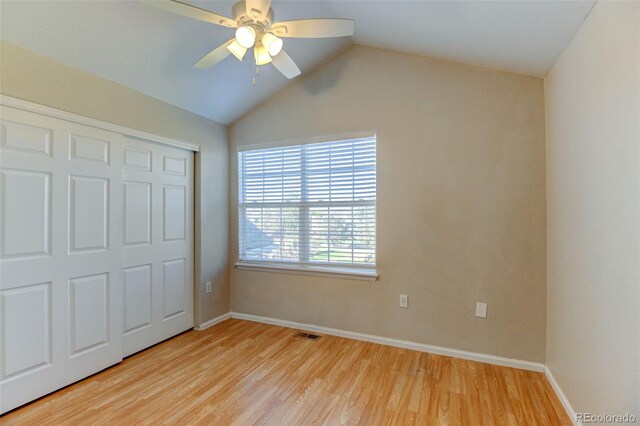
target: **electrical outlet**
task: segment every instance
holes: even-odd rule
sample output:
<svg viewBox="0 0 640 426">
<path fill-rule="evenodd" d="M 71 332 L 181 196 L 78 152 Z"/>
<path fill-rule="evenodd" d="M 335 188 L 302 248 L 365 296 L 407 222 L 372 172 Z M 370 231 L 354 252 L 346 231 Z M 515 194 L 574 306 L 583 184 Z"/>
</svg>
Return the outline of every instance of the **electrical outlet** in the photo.
<svg viewBox="0 0 640 426">
<path fill-rule="evenodd" d="M 206 293 L 210 293 L 212 290 L 212 283 L 210 282 L 206 282 L 205 287 L 206 285 Z"/>
<path fill-rule="evenodd" d="M 476 317 L 481 318 L 486 318 L 487 316 L 487 303 L 483 303 L 477 302 L 476 305 Z"/>
<path fill-rule="evenodd" d="M 406 295 L 400 295 L 400 307 L 404 308 L 408 308 L 408 296 Z"/>
</svg>

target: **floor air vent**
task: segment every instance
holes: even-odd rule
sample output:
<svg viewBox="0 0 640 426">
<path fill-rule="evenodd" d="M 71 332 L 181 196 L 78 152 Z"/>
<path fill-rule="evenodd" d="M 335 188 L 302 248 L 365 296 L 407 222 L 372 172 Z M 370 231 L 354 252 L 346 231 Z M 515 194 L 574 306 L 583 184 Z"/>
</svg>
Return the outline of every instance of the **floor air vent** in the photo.
<svg viewBox="0 0 640 426">
<path fill-rule="evenodd" d="M 314 334 L 304 332 L 300 332 L 295 335 L 295 337 L 297 337 L 302 338 L 310 340 L 318 340 L 321 336 Z"/>
</svg>

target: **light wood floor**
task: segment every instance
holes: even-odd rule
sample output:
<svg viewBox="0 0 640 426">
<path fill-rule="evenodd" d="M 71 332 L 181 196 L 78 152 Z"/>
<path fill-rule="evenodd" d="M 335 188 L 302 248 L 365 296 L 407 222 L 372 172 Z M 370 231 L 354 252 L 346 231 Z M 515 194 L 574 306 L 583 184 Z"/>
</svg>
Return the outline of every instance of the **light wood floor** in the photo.
<svg viewBox="0 0 640 426">
<path fill-rule="evenodd" d="M 540 425 L 571 424 L 543 374 L 474 362 L 325 335 L 315 342 L 295 337 L 296 330 L 232 319 L 204 331 L 190 331 L 126 359 L 120 364 L 5 415 L 0 420 L 3 425 L 34 424 L 76 425 L 91 424 L 203 424 L 214 425 L 237 424 L 329 425 L 340 424 L 378 425 L 433 424 L 495 425 L 506 424 Z"/>
</svg>

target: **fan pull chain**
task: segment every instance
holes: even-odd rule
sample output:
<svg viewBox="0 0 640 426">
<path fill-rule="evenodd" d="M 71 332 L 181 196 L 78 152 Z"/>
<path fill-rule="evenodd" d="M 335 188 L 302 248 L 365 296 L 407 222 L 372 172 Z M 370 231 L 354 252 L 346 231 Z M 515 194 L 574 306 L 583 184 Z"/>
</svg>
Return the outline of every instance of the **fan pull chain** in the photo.
<svg viewBox="0 0 640 426">
<path fill-rule="evenodd" d="M 255 87 L 257 79 L 257 78 L 259 75 L 259 66 L 256 65 L 256 72 L 252 82 L 252 85 Z"/>
</svg>

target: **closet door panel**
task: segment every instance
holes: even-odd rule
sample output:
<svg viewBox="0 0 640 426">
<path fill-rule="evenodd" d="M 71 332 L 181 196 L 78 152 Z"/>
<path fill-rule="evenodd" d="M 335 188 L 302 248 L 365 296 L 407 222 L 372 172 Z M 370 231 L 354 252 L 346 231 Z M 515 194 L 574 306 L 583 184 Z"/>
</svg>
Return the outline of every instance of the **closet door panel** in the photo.
<svg viewBox="0 0 640 426">
<path fill-rule="evenodd" d="M 125 301 L 124 356 L 129 355 L 193 327 L 193 152 L 141 140 L 125 139 L 123 172 L 123 203 L 125 226 L 123 253 L 123 273 L 125 277 Z M 128 224 L 136 224 L 135 229 Z"/>
<path fill-rule="evenodd" d="M 68 303 L 66 321 L 68 337 L 66 350 L 64 376 L 66 381 L 70 383 L 116 363 L 122 359 L 122 342 L 121 338 L 123 299 L 120 265 L 122 241 L 121 191 L 122 135 L 77 124 L 65 122 L 62 126 L 66 136 L 65 150 L 68 198 L 67 203 L 68 236 L 66 251 L 65 284 Z"/>
<path fill-rule="evenodd" d="M 122 135 L 41 115 L 3 106 L 0 111 L 0 346 L 0 411 L 4 412 L 114 364 L 121 359 L 120 316 L 115 313 L 122 310 L 120 267 L 120 236 L 113 231 L 119 226 L 119 202 Z"/>
<path fill-rule="evenodd" d="M 0 114 L 0 413 L 56 389 L 58 365 L 63 356 L 58 343 L 64 341 L 64 311 L 56 312 L 54 306 L 64 302 L 63 288 L 64 276 L 58 263 L 62 262 L 65 238 L 63 219 L 57 210 L 56 197 L 65 197 L 64 178 L 57 175 L 65 160 L 57 152 L 57 144 L 65 139 L 57 129 L 57 120 L 10 108 L 0 107 Z"/>
</svg>

